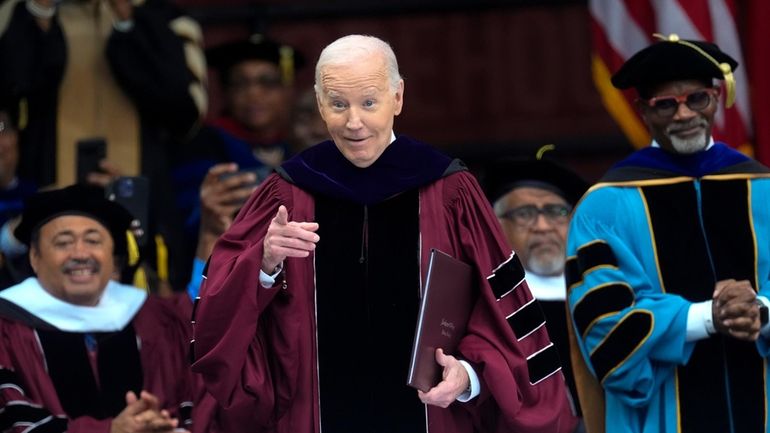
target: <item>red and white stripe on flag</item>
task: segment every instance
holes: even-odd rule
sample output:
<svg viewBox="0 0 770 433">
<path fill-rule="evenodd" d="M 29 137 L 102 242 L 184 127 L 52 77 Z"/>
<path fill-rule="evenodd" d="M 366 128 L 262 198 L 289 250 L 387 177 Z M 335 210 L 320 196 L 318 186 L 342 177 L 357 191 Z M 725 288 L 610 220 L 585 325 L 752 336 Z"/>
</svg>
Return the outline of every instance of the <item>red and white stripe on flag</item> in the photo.
<svg viewBox="0 0 770 433">
<path fill-rule="evenodd" d="M 649 135 L 633 104 L 636 95 L 633 89 L 622 91 L 614 88 L 610 82 L 611 75 L 632 55 L 653 42 L 652 33 L 660 33 L 666 36 L 674 32 L 684 39 L 704 40 L 716 43 L 720 48 L 738 61 L 740 66 L 735 72 L 737 87 L 735 105 L 727 110 L 722 103 L 716 117 L 713 133 L 716 140 L 724 142 L 748 154 L 753 152 L 748 140 L 751 135 L 751 113 L 746 70 L 735 20 L 736 12 L 733 0 L 589 0 L 593 45 L 592 67 L 594 80 L 605 106 L 634 146 L 638 148 L 647 146 L 650 141 Z"/>
</svg>

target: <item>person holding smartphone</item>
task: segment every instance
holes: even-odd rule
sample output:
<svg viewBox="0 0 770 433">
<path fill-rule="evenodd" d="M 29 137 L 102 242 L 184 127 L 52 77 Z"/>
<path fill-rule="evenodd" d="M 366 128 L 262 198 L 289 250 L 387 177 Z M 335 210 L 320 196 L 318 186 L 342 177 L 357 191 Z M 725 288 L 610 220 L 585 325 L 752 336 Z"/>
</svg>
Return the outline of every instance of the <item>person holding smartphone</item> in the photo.
<svg viewBox="0 0 770 433">
<path fill-rule="evenodd" d="M 297 49 L 256 33 L 247 39 L 228 42 L 208 49 L 206 55 L 209 65 L 214 68 L 224 97 L 222 111 L 214 120 L 203 126 L 193 139 L 175 152 L 171 173 L 176 195 L 176 203 L 183 217 L 187 244 L 183 250 L 188 252 L 187 263 L 192 261 L 197 242 L 202 213 L 200 194 L 202 186 L 212 167 L 222 163 L 235 163 L 239 170 L 253 173 L 257 181 L 261 181 L 290 154 L 291 116 L 294 93 L 294 78 L 296 71 L 304 65 L 304 57 Z"/>
<path fill-rule="evenodd" d="M 197 298 L 202 280 L 205 264 L 212 252 L 215 244 L 219 238 L 232 224 L 237 212 L 257 187 L 259 180 L 257 174 L 251 171 L 239 171 L 236 163 L 222 163 L 214 166 L 207 173 L 200 190 L 201 212 L 195 255 L 192 261 L 192 270 L 187 287 L 187 293 L 192 301 Z"/>
<path fill-rule="evenodd" d="M 101 137 L 106 143 L 106 159 L 99 167 L 106 172 L 91 171 L 91 180 L 105 187 L 116 174 L 148 177 L 153 183 L 151 194 L 153 232 L 161 235 L 168 248 L 168 272 L 172 285 L 179 285 L 187 275 L 180 251 L 183 247 L 180 218 L 171 204 L 174 198 L 168 177 L 170 153 L 174 151 L 174 142 L 186 139 L 199 126 L 207 105 L 207 95 L 203 86 L 206 70 L 202 47 L 202 34 L 199 25 L 169 0 L 150 0 L 139 2 L 127 0 L 8 0 L 0 6 L 10 18 L 0 24 L 0 64 L 4 65 L 0 79 L 0 88 L 13 90 L 12 96 L 25 102 L 27 125 L 20 133 L 19 174 L 34 180 L 40 187 L 67 186 L 76 181 L 76 147 L 79 140 Z"/>
</svg>

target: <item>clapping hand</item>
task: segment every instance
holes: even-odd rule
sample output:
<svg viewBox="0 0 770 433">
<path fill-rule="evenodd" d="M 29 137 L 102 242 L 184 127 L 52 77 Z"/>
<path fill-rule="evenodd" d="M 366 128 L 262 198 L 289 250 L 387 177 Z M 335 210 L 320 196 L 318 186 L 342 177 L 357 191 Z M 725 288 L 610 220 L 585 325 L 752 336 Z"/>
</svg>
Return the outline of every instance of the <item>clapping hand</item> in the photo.
<svg viewBox="0 0 770 433">
<path fill-rule="evenodd" d="M 134 392 L 129 391 L 126 395 L 126 406 L 122 412 L 112 421 L 110 433 L 164 433 L 177 432 L 186 431 L 177 429 L 178 421 L 176 418 L 172 418 L 167 410 L 161 409 L 158 398 L 152 394 L 146 391 L 142 391 L 138 397 Z"/>
</svg>

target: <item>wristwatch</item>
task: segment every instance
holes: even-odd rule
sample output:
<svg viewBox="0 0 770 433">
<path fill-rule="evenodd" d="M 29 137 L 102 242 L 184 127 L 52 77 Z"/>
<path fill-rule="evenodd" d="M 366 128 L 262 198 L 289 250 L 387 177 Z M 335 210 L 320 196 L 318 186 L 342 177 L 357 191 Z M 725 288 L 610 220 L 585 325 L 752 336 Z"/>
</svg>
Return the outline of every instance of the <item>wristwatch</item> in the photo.
<svg viewBox="0 0 770 433">
<path fill-rule="evenodd" d="M 757 301 L 759 307 L 759 311 L 760 323 L 763 328 L 768 322 L 769 317 L 770 313 L 767 305 L 765 305 L 762 301 L 758 300 Z"/>
</svg>

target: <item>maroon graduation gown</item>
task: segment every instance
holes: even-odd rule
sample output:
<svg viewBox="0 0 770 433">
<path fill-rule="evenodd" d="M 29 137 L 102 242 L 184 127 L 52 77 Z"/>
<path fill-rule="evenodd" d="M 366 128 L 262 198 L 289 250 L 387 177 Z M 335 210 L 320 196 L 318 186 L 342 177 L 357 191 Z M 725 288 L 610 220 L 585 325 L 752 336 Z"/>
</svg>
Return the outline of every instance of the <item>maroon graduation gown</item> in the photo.
<svg viewBox="0 0 770 433">
<path fill-rule="evenodd" d="M 0 412 L 0 430 L 15 433 L 24 431 L 37 422 L 41 431 L 79 433 L 108 433 L 114 415 L 105 417 L 88 414 L 70 418 L 64 408 L 70 404 L 81 405 L 83 397 L 70 398 L 69 403 L 61 400 L 49 372 L 54 366 L 48 365 L 41 344 L 41 333 L 55 334 L 60 331 L 39 331 L 21 322 L 0 318 Z M 189 369 L 189 358 L 187 352 L 189 340 L 189 323 L 180 313 L 179 306 L 168 300 L 162 300 L 150 295 L 130 323 L 136 338 L 131 335 L 131 342 L 137 345 L 141 368 L 113 373 L 112 378 L 124 381 L 124 376 L 139 372 L 139 385 L 159 398 L 160 405 L 180 420 L 180 427 L 190 428 L 194 381 Z M 60 370 L 68 372 L 92 368 L 88 365 L 77 366 L 65 347 L 62 353 Z M 101 400 L 111 396 L 101 394 L 93 397 Z M 80 333 L 75 339 L 83 341 Z M 103 390 L 107 384 L 101 383 Z"/>
<path fill-rule="evenodd" d="M 314 200 L 310 194 L 272 174 L 244 206 L 231 229 L 216 243 L 194 318 L 194 371 L 202 374 L 207 390 L 221 406 L 209 408 L 219 424 L 209 431 L 246 432 L 319 433 L 320 420 L 316 338 L 314 258 L 287 259 L 277 285 L 267 290 L 258 283 L 265 233 L 280 204 L 287 206 L 292 221 L 314 221 Z M 481 395 L 467 403 L 454 402 L 448 409 L 427 406 L 429 432 L 461 433 L 474 431 L 540 433 L 567 432 L 574 428 L 559 363 L 542 321 L 542 314 L 523 280 L 523 270 L 507 246 L 495 216 L 471 174 L 458 172 L 420 188 L 421 273 L 425 274 L 430 248 L 437 248 L 476 266 L 481 294 L 460 347 L 461 357 L 471 362 L 481 381 Z"/>
</svg>

